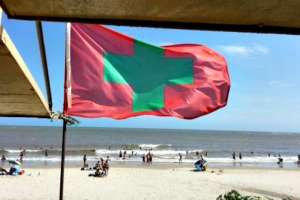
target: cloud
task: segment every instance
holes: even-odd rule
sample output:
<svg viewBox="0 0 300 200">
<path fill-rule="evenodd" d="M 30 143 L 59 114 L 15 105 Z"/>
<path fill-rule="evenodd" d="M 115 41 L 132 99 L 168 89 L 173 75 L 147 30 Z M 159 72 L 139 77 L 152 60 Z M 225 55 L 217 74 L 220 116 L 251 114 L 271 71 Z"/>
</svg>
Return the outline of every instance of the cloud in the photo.
<svg viewBox="0 0 300 200">
<path fill-rule="evenodd" d="M 222 45 L 218 46 L 219 49 L 225 53 L 232 55 L 246 56 L 255 55 L 265 55 L 269 53 L 269 49 L 267 47 L 257 44 L 255 44 L 250 46 L 234 45 Z"/>
<path fill-rule="evenodd" d="M 269 53 L 269 49 L 267 47 L 257 44 L 255 46 L 254 44 L 253 51 L 257 51 L 255 52 L 263 54 L 268 54 Z"/>
<path fill-rule="evenodd" d="M 171 42 L 158 42 L 154 45 L 161 46 L 165 46 L 174 45 L 177 43 Z"/>
<path fill-rule="evenodd" d="M 268 85 L 272 87 L 283 88 L 290 88 L 295 86 L 295 84 L 286 82 L 284 81 L 274 80 L 272 80 L 268 82 Z"/>
</svg>

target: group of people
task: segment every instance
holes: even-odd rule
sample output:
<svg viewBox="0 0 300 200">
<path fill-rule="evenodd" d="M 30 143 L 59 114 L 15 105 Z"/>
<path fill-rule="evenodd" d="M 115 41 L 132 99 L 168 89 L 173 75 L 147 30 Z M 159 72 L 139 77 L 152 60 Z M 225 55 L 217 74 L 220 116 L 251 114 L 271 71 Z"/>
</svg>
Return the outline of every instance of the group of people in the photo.
<svg viewBox="0 0 300 200">
<path fill-rule="evenodd" d="M 22 168 L 18 165 L 13 165 L 8 169 L 10 170 L 6 170 L 5 168 L 0 167 L 0 175 L 10 175 L 14 176 L 21 175 L 25 173 L 25 171 L 21 169 Z"/>
<path fill-rule="evenodd" d="M 153 154 L 149 151 L 149 152 L 143 155 L 142 158 L 142 162 L 145 164 L 151 165 L 152 163 L 153 158 Z"/>
<path fill-rule="evenodd" d="M 9 162 L 11 165 L 9 169 L 8 170 L 4 169 L 6 168 L 0 167 L 0 175 L 11 175 L 15 176 L 24 174 L 26 172 L 22 169 L 21 168 L 21 163 L 17 160 L 15 161 L 9 161 Z"/>
<path fill-rule="evenodd" d="M 84 154 L 83 159 L 83 168 L 82 166 L 81 170 L 95 170 L 95 172 L 88 175 L 90 176 L 99 177 L 103 177 L 108 175 L 109 169 L 109 157 L 108 155 L 105 161 L 102 157 L 98 162 L 97 160 L 96 164 L 92 167 L 89 167 L 88 163 L 87 162 L 87 156 L 88 155 Z"/>
<path fill-rule="evenodd" d="M 131 151 L 131 153 L 127 153 L 127 152 L 125 149 L 124 151 L 120 150 L 119 154 L 119 158 L 124 160 L 128 157 L 129 158 L 136 156 L 137 156 L 137 152 Z"/>
<path fill-rule="evenodd" d="M 235 160 L 236 160 L 237 154 L 238 153 L 234 152 L 232 154 L 232 159 Z M 242 154 L 240 151 L 238 154 L 238 157 L 241 161 L 242 159 Z"/>
<path fill-rule="evenodd" d="M 194 163 L 195 169 L 195 171 L 206 171 L 207 167 L 207 162 L 203 157 L 202 155 L 201 155 L 199 160 Z"/>
</svg>

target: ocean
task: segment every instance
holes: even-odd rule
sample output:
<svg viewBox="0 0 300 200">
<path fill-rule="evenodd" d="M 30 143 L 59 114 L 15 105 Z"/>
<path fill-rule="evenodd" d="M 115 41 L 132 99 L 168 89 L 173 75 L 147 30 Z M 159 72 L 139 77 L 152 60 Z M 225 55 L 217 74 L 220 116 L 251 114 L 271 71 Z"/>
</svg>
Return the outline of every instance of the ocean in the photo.
<svg viewBox="0 0 300 200">
<path fill-rule="evenodd" d="M 259 132 L 233 131 L 191 130 L 157 129 L 106 128 L 90 128 L 68 127 L 67 138 L 67 148 L 66 159 L 67 165 L 79 166 L 82 165 L 82 158 L 85 153 L 90 164 L 94 163 L 101 157 L 105 158 L 109 156 L 112 163 L 117 163 L 138 164 L 142 163 L 142 155 L 150 151 L 153 155 L 153 163 L 170 163 L 178 163 L 179 153 L 183 155 L 183 163 L 192 165 L 199 157 L 201 153 L 211 166 L 224 167 L 278 167 L 277 163 L 279 154 L 284 160 L 283 167 L 290 168 L 296 168 L 300 167 L 296 163 L 298 154 L 300 154 L 300 134 L 296 133 L 281 133 Z M 25 148 L 25 154 L 23 158 L 23 162 L 24 166 L 59 166 L 60 162 L 62 128 L 58 127 L 24 127 L 2 126 L 0 129 L 0 155 L 4 155 L 9 160 L 13 160 L 18 159 L 21 151 Z M 242 160 L 237 157 L 234 161 L 231 154 L 234 152 L 242 154 Z M 120 151 L 126 151 L 126 159 L 119 158 Z M 45 155 L 45 150 L 47 150 L 48 156 Z"/>
</svg>

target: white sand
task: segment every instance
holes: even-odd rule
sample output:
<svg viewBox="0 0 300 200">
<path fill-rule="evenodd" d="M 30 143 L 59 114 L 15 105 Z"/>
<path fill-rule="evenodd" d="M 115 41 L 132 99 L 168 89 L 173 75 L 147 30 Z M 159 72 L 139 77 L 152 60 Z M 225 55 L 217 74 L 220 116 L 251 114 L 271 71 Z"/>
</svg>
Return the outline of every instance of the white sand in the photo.
<svg viewBox="0 0 300 200">
<path fill-rule="evenodd" d="M 138 168 L 114 168 L 113 166 L 108 177 L 100 178 L 88 177 L 89 172 L 71 168 L 67 168 L 65 172 L 65 200 L 86 200 L 94 200 L 104 199 L 113 200 L 166 200 L 170 199 L 175 200 L 200 200 L 214 200 L 219 194 L 233 189 L 237 189 L 247 194 L 257 192 L 261 194 L 278 196 L 283 195 L 290 195 L 300 199 L 300 170 L 283 170 L 225 169 L 223 173 L 199 172 L 194 172 L 187 168 L 166 169 Z M 58 199 L 59 189 L 59 169 L 26 169 L 26 175 L 16 177 L 6 176 L 0 176 L 0 200 L 25 200 Z"/>
</svg>

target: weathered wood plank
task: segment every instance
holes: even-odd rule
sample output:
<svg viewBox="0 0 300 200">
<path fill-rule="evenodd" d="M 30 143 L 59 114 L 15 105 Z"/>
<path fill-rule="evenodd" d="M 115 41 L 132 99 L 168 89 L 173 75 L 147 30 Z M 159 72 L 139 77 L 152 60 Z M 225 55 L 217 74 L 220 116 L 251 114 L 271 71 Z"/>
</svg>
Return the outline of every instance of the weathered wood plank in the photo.
<svg viewBox="0 0 300 200">
<path fill-rule="evenodd" d="M 33 78 L 25 63 L 13 43 L 4 29 L 0 25 L 0 116 L 19 116 L 38 117 L 49 118 L 50 116 L 48 106 L 37 84 Z"/>
<path fill-rule="evenodd" d="M 4 0 L 0 0 L 0 2 L 9 17 L 20 19 L 63 21 L 71 21 L 94 22 L 108 24 L 141 26 L 166 27 L 201 29 L 231 31 L 266 32 L 300 34 L 300 1 L 298 0 L 198 0 L 100 0 Z"/>
</svg>

